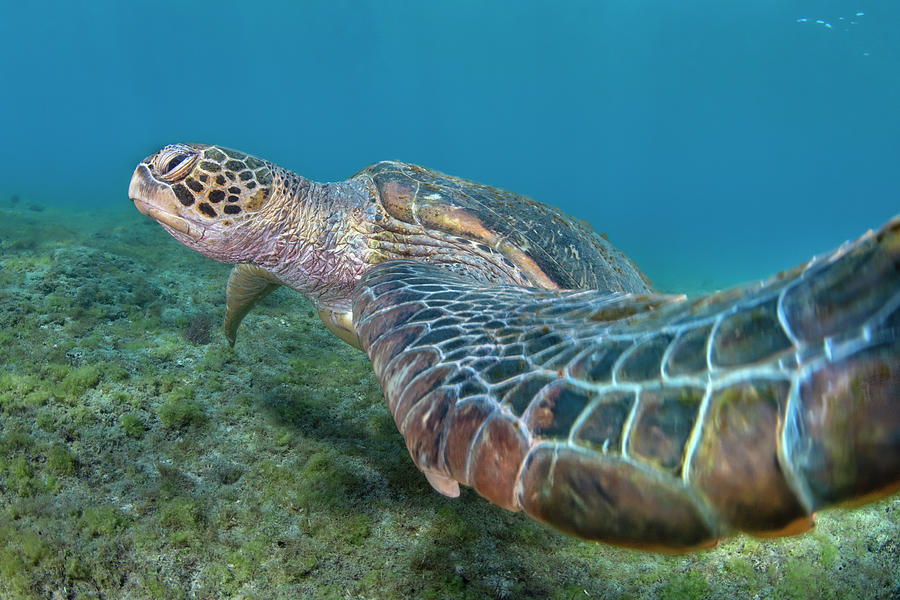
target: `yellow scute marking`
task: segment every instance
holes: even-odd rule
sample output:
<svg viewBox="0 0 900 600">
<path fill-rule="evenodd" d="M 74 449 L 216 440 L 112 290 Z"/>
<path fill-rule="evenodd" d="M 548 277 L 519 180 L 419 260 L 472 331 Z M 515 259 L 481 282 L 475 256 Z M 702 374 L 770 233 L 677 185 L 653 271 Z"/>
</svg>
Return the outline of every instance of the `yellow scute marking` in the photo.
<svg viewBox="0 0 900 600">
<path fill-rule="evenodd" d="M 268 197 L 269 192 L 267 188 L 260 188 L 244 203 L 244 207 L 248 210 L 257 210 L 264 204 Z"/>
<path fill-rule="evenodd" d="M 459 234 L 466 233 L 473 237 L 492 243 L 496 236 L 485 228 L 479 220 L 466 211 L 458 208 L 454 208 L 445 212 L 441 211 L 437 215 L 440 220 L 440 224 L 449 230 Z"/>
</svg>

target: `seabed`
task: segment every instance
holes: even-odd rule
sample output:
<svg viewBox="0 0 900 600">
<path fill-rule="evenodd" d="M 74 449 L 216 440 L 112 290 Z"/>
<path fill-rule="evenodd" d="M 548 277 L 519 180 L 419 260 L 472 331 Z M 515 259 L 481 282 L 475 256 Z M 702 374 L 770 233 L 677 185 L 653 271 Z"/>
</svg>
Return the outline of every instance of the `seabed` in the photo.
<svg viewBox="0 0 900 600">
<path fill-rule="evenodd" d="M 437 495 L 414 467 L 392 421 L 366 357 L 328 334 L 305 299 L 280 289 L 247 316 L 232 350 L 221 331 L 228 268 L 186 249 L 125 203 L 117 210 L 64 209 L 0 199 L 0 305 L 0 598 L 322 599 L 459 598 L 743 598 L 900 598 L 900 496 L 854 511 L 820 513 L 817 528 L 804 536 L 776 541 L 738 536 L 709 551 L 677 557 L 642 553 L 569 538 L 517 514 L 507 513 L 466 489 L 458 500 Z"/>
</svg>

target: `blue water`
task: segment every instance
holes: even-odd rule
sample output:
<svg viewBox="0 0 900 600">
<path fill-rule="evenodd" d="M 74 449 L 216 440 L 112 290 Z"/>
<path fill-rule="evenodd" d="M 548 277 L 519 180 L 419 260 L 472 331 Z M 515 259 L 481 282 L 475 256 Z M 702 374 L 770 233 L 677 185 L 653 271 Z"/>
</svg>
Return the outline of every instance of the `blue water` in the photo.
<svg viewBox="0 0 900 600">
<path fill-rule="evenodd" d="M 119 2 L 98 0 L 80 3 L 47 2 L 4 3 L 0 23 L 0 203 L 10 196 L 74 207 L 123 206 L 134 163 L 171 141 L 210 141 L 258 154 L 315 179 L 342 179 L 373 160 L 395 158 L 523 192 L 586 219 L 627 252 L 664 288 L 682 283 L 718 286 L 767 275 L 879 225 L 900 210 L 900 5 L 894 0 L 837 0 L 726 2 L 721 0 L 536 2 L 337 0 L 318 2 Z"/>
</svg>

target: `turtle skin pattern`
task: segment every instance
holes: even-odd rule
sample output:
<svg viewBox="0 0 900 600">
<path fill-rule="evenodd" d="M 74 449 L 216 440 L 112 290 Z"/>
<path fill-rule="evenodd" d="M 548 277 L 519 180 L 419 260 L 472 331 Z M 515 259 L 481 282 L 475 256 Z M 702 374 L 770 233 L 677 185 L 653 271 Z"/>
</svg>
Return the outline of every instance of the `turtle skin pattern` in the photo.
<svg viewBox="0 0 900 600">
<path fill-rule="evenodd" d="M 872 499 L 896 490 L 900 481 L 900 219 L 895 219 L 881 230 L 766 281 L 689 301 L 682 296 L 617 294 L 482 285 L 421 262 L 393 261 L 370 269 L 354 290 L 354 324 L 385 393 L 394 418 L 419 469 L 469 485 L 490 501 L 581 537 L 652 550 L 683 551 L 706 546 L 738 529 L 761 536 L 797 533 L 810 527 L 815 510 L 841 502 Z"/>
</svg>

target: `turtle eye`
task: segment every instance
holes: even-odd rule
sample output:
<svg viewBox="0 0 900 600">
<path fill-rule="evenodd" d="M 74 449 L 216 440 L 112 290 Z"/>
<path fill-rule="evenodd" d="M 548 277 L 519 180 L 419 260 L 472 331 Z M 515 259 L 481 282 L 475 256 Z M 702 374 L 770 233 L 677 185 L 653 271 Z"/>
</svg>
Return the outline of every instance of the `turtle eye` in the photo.
<svg viewBox="0 0 900 600">
<path fill-rule="evenodd" d="M 152 163 L 160 177 L 168 181 L 176 181 L 182 178 L 188 174 L 198 155 L 198 153 L 191 149 L 184 146 L 176 145 L 164 148 Z"/>
</svg>

